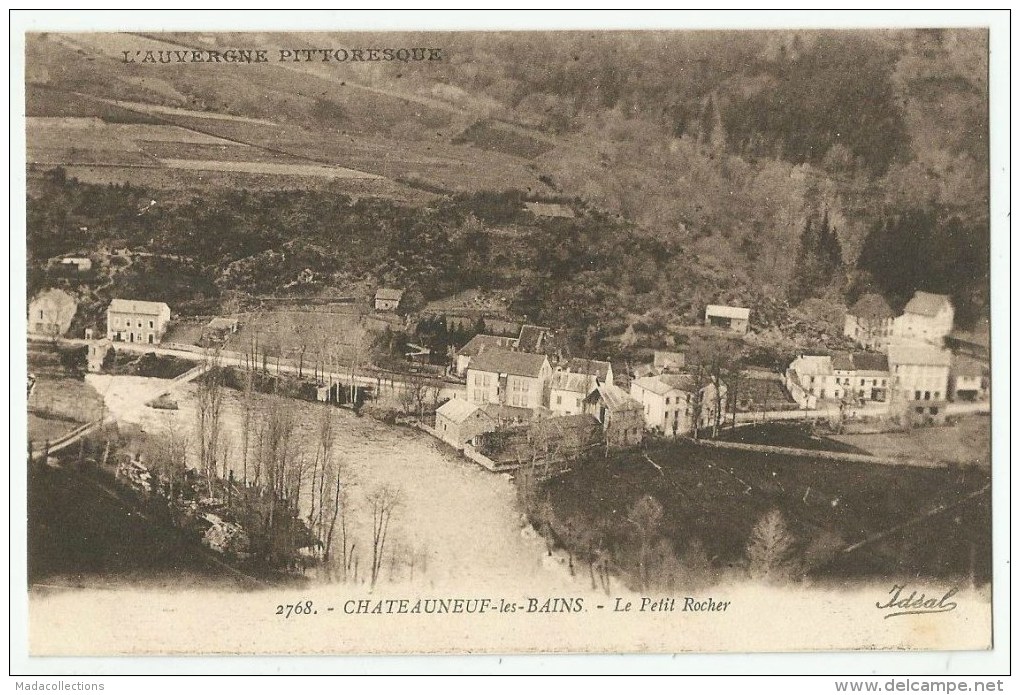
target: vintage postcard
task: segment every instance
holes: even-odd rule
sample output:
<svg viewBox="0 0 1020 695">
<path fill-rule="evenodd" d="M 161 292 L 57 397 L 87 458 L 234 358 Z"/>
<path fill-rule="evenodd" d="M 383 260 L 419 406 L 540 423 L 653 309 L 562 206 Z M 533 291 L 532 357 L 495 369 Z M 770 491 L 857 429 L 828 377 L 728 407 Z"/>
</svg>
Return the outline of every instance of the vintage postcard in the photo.
<svg viewBox="0 0 1020 695">
<path fill-rule="evenodd" d="M 1007 460 L 993 461 L 991 326 L 1007 297 L 992 289 L 988 26 L 930 27 L 923 28 L 505 31 L 100 31 L 28 30 L 24 35 L 23 197 L 25 290 L 24 329 L 27 427 L 11 497 L 27 497 L 27 648 L 31 656 L 623 653 L 991 650 L 994 599 L 1005 557 L 993 553 L 993 492 L 1008 481 Z"/>
</svg>

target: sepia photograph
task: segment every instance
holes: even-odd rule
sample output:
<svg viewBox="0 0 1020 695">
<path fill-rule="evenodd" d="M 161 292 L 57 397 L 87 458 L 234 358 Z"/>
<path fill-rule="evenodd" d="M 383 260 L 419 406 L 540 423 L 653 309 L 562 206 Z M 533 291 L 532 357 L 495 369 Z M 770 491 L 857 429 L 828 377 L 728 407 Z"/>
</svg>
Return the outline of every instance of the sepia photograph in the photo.
<svg viewBox="0 0 1020 695">
<path fill-rule="evenodd" d="M 334 31 L 310 21 L 306 29 L 170 29 L 141 15 L 122 31 L 27 29 L 23 36 L 23 115 L 12 111 L 12 138 L 24 138 L 24 160 L 10 165 L 24 179 L 23 210 L 24 259 L 24 306 L 12 306 L 12 373 L 27 378 L 26 425 L 12 423 L 12 497 L 24 500 L 28 656 L 748 653 L 840 651 L 981 651 L 993 649 L 993 600 L 1009 548 L 993 546 L 993 526 L 1007 524 L 1008 507 L 992 509 L 992 489 L 1008 483 L 1008 448 L 993 471 L 991 326 L 1009 297 L 993 284 L 991 183 L 989 26 L 843 26 L 565 30 L 384 30 Z"/>
</svg>

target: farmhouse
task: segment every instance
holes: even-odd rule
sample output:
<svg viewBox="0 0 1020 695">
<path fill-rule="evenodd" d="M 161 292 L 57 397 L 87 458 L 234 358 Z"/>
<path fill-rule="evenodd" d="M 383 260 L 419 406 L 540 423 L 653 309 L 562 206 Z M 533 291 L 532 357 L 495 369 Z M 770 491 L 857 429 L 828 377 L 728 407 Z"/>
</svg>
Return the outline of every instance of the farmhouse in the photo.
<svg viewBox="0 0 1020 695">
<path fill-rule="evenodd" d="M 511 350 L 517 346 L 517 338 L 481 334 L 477 334 L 470 340 L 455 354 L 454 367 L 456 375 L 462 377 L 466 375 L 471 359 L 488 349 L 494 348 L 506 350 Z"/>
<path fill-rule="evenodd" d="M 398 309 L 405 290 L 390 288 L 379 288 L 375 294 L 374 305 L 376 311 L 395 311 Z"/>
<path fill-rule="evenodd" d="M 548 407 L 548 388 L 552 372 L 547 356 L 490 348 L 472 359 L 467 371 L 467 388 L 468 400 L 475 404 L 494 403 L 523 408 Z"/>
<path fill-rule="evenodd" d="M 107 311 L 107 336 L 116 341 L 154 344 L 160 342 L 165 332 L 170 319 L 170 308 L 166 303 L 137 300 L 113 299 Z"/>
<path fill-rule="evenodd" d="M 749 318 L 750 312 L 748 308 L 719 305 L 707 305 L 705 312 L 705 325 L 741 334 L 747 333 L 749 329 Z"/>
<path fill-rule="evenodd" d="M 38 294 L 29 304 L 28 326 L 31 333 L 55 337 L 61 336 L 66 333 L 77 310 L 77 303 L 74 297 L 65 291 L 57 289 L 49 289 Z"/>
<path fill-rule="evenodd" d="M 454 398 L 443 405 L 436 412 L 436 423 L 435 428 L 440 438 L 457 448 L 463 447 L 465 443 L 476 443 L 478 436 L 485 432 L 494 431 L 497 427 L 497 420 L 491 415 L 483 407 L 460 398 Z"/>
<path fill-rule="evenodd" d="M 601 423 L 607 443 L 611 446 L 625 447 L 640 443 L 642 438 L 645 423 L 642 404 L 630 397 L 625 390 L 610 383 L 605 383 L 597 386 L 584 400 L 584 412 L 591 415 Z"/>
<path fill-rule="evenodd" d="M 844 335 L 858 343 L 862 347 L 870 349 L 884 349 L 889 339 L 893 334 L 893 312 L 883 297 L 875 293 L 869 293 L 861 296 L 851 309 L 847 313 L 844 323 Z"/>
<path fill-rule="evenodd" d="M 894 320 L 894 333 L 897 338 L 942 346 L 945 338 L 952 331 L 954 318 L 954 309 L 948 296 L 917 291 L 905 307 L 903 314 Z"/>
</svg>

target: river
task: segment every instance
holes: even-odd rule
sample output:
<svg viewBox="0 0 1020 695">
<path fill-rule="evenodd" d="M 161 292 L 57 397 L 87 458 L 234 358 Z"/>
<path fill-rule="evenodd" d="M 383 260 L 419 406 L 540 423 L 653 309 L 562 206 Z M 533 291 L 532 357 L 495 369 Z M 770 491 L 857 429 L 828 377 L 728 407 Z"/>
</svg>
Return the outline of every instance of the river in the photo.
<svg viewBox="0 0 1020 695">
<path fill-rule="evenodd" d="M 427 588 L 516 589 L 548 595 L 591 588 L 586 571 L 573 578 L 559 555 L 549 556 L 544 541 L 526 527 L 516 505 L 514 485 L 506 475 L 491 473 L 464 459 L 424 433 L 335 409 L 335 453 L 349 467 L 354 535 L 359 563 L 359 583 L 366 580 L 371 554 L 371 511 L 365 498 L 383 485 L 399 490 L 400 503 L 393 516 L 381 580 Z M 97 391 L 105 397 L 109 411 L 121 422 L 138 425 L 146 432 L 159 435 L 172 425 L 194 442 L 196 385 L 187 384 L 174 393 L 179 411 L 155 410 L 142 405 L 167 383 L 158 379 L 91 376 Z M 298 446 L 308 462 L 315 456 L 317 420 L 324 404 L 288 399 L 284 402 L 298 421 Z M 235 475 L 240 475 L 241 425 L 241 393 L 226 389 L 223 414 L 229 456 L 235 460 Z M 194 465 L 197 459 L 192 445 L 188 454 L 188 465 Z M 264 407 L 269 397 L 259 395 L 256 402 Z"/>
</svg>

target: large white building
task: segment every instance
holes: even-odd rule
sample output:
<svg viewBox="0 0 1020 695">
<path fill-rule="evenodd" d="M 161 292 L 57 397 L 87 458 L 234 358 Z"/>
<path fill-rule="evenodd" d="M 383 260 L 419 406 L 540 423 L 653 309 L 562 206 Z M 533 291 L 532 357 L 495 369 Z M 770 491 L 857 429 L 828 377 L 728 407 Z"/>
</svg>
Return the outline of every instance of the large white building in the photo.
<svg viewBox="0 0 1020 695">
<path fill-rule="evenodd" d="M 883 349 L 888 343 L 893 334 L 894 314 L 888 304 L 882 296 L 874 293 L 869 293 L 861 296 L 851 309 L 846 313 L 844 325 L 844 335 L 853 340 L 862 347 L 877 350 Z"/>
<path fill-rule="evenodd" d="M 895 338 L 910 341 L 927 343 L 941 347 L 946 336 L 952 331 L 954 318 L 954 309 L 948 296 L 917 291 L 905 307 L 903 314 L 894 320 L 893 331 Z"/>
<path fill-rule="evenodd" d="M 863 404 L 869 402 L 888 402 L 893 382 L 888 359 L 883 353 L 839 353 L 835 355 L 801 355 L 792 362 L 786 373 L 785 385 L 793 398 L 803 409 L 815 409 L 821 401 Z"/>
<path fill-rule="evenodd" d="M 547 356 L 496 349 L 490 349 L 472 358 L 467 370 L 467 395 L 470 402 L 478 404 L 493 403 L 521 408 L 533 408 L 548 407 L 548 390 L 552 372 Z"/>
<path fill-rule="evenodd" d="M 165 332 L 171 316 L 170 308 L 166 303 L 136 300 L 113 299 L 107 311 L 107 336 L 115 341 L 138 343 L 156 344 L 160 342 Z"/>
<path fill-rule="evenodd" d="M 890 344 L 888 358 L 895 399 L 903 401 L 934 401 L 945 400 L 948 396 L 950 370 L 952 356 L 949 351 L 931 346 L 904 343 Z"/>
</svg>

